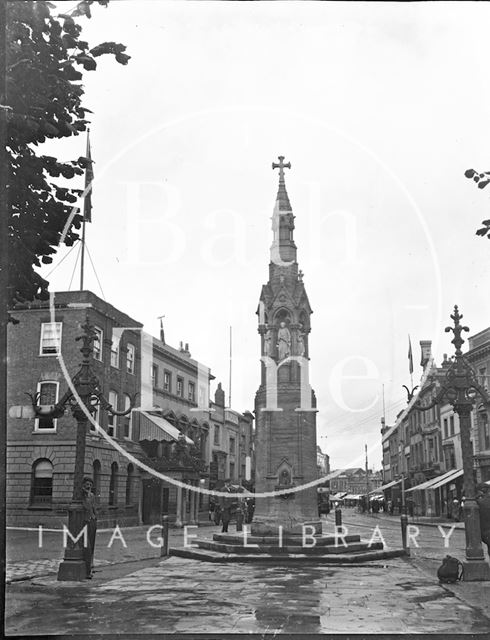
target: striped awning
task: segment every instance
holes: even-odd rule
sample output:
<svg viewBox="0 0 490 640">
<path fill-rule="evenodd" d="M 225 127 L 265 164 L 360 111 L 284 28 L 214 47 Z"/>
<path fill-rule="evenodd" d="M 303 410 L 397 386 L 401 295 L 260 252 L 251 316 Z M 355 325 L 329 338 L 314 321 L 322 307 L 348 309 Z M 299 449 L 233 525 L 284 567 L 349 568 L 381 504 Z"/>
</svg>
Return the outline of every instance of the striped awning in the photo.
<svg viewBox="0 0 490 640">
<path fill-rule="evenodd" d="M 458 469 L 460 470 L 452 470 L 452 472 L 449 476 L 439 479 L 439 481 L 429 487 L 432 490 L 436 489 L 450 482 L 463 475 L 463 469 Z"/>
<path fill-rule="evenodd" d="M 377 488 L 370 492 L 370 494 L 372 493 L 376 493 L 392 487 L 393 486 L 401 482 L 401 479 L 397 480 L 394 480 L 388 483 Z"/>
<path fill-rule="evenodd" d="M 161 416 L 152 415 L 144 411 L 140 411 L 140 428 L 139 441 L 146 440 L 168 441 L 170 442 L 177 441 L 181 433 L 180 431 Z M 186 436 L 185 437 L 188 444 L 194 444 L 193 440 Z"/>
<path fill-rule="evenodd" d="M 436 486 L 434 485 L 441 486 L 455 477 L 457 477 L 464 472 L 461 470 L 455 470 L 453 469 L 445 473 L 422 483 L 405 491 L 407 492 L 430 489 L 436 488 Z"/>
</svg>

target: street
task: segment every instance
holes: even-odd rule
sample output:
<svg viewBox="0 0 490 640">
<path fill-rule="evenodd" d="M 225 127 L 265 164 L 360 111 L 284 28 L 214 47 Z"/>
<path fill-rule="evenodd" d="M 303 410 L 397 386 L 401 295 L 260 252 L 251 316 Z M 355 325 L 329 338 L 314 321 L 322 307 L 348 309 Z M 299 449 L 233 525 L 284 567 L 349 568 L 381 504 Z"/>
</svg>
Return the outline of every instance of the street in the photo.
<svg viewBox="0 0 490 640">
<path fill-rule="evenodd" d="M 363 631 L 369 633 L 490 633 L 490 586 L 486 583 L 459 583 L 455 585 L 439 585 L 435 573 L 446 552 L 463 559 L 464 532 L 460 527 L 454 530 L 447 549 L 437 526 L 420 526 L 419 548 L 412 547 L 410 559 L 395 559 L 363 565 L 339 566 L 317 566 L 312 562 L 293 567 L 286 564 L 218 565 L 173 557 L 160 560 L 159 550 L 150 546 L 146 539 L 146 528 L 121 529 L 127 548 L 116 538 L 111 548 L 106 548 L 114 532 L 100 532 L 97 542 L 98 558 L 94 580 L 81 583 L 59 583 L 53 573 L 28 580 L 14 581 L 8 587 L 6 631 L 11 634 L 110 633 L 302 633 L 343 633 Z M 388 547 L 400 547 L 400 522 L 398 517 L 365 515 L 346 509 L 343 520 L 345 526 L 369 541 L 377 524 Z M 26 560 L 26 554 L 33 551 L 37 533 L 21 555 L 20 544 L 10 544 L 11 567 Z M 171 545 L 184 544 L 183 531 L 172 529 Z M 208 526 L 199 528 L 199 535 L 209 537 L 219 528 Z M 54 539 L 49 537 L 49 544 L 37 553 L 52 556 Z M 331 513 L 324 522 L 324 533 L 332 531 L 334 518 Z"/>
</svg>

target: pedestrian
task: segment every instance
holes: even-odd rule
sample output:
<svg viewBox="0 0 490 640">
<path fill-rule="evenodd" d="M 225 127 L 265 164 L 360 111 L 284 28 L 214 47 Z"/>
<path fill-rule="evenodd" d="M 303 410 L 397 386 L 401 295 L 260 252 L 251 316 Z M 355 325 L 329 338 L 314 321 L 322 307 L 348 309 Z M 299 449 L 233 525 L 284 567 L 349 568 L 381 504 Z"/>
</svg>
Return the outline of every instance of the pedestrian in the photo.
<svg viewBox="0 0 490 640">
<path fill-rule="evenodd" d="M 412 499 L 409 499 L 407 502 L 409 516 L 412 518 L 414 517 L 414 504 Z"/>
<path fill-rule="evenodd" d="M 459 507 L 458 517 L 460 521 L 463 521 L 464 519 L 464 510 L 465 496 L 462 496 L 462 498 Z"/>
<path fill-rule="evenodd" d="M 251 523 L 253 519 L 254 511 L 254 501 L 252 498 L 248 498 L 247 501 L 246 505 L 247 509 L 246 520 L 247 523 Z"/>
<path fill-rule="evenodd" d="M 452 504 L 451 514 L 453 521 L 454 519 L 457 523 L 459 521 L 459 517 L 460 505 L 458 499 L 454 498 Z"/>
<path fill-rule="evenodd" d="M 221 521 L 221 514 L 222 512 L 221 507 L 219 504 L 215 503 L 214 512 L 214 523 L 217 525 L 219 525 Z"/>
<path fill-rule="evenodd" d="M 476 498 L 479 508 L 481 536 L 482 542 L 486 544 L 489 556 L 490 556 L 490 485 L 483 483 L 479 483 L 476 488 L 477 493 Z"/>
<path fill-rule="evenodd" d="M 87 545 L 84 545 L 83 553 L 86 569 L 86 578 L 90 580 L 93 576 L 94 554 L 95 542 L 97 527 L 97 514 L 94 491 L 94 484 L 91 478 L 85 477 L 82 483 L 82 502 L 84 513 L 84 524 L 87 528 Z"/>
<path fill-rule="evenodd" d="M 393 515 L 394 509 L 394 504 L 392 500 L 388 500 L 387 506 L 389 511 L 390 515 Z"/>
<path fill-rule="evenodd" d="M 225 506 L 222 510 L 221 515 L 222 529 L 222 533 L 227 532 L 228 532 L 228 528 L 231 517 L 230 508 L 229 506 Z"/>
</svg>

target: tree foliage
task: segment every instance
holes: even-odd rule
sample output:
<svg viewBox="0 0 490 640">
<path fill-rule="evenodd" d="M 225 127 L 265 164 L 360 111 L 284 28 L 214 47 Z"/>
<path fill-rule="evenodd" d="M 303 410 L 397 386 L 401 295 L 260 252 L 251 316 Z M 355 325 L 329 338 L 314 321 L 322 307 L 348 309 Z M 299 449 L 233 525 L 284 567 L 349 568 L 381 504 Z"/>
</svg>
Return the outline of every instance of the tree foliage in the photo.
<svg viewBox="0 0 490 640">
<path fill-rule="evenodd" d="M 467 169 L 464 174 L 466 178 L 471 179 L 476 183 L 479 189 L 484 189 L 490 182 L 490 172 L 486 172 L 480 173 L 473 169 Z M 490 238 L 490 219 L 482 221 L 482 227 L 476 231 L 476 235 Z"/>
<path fill-rule="evenodd" d="M 70 13 L 54 15 L 55 5 L 45 2 L 8 2 L 6 35 L 7 67 L 6 80 L 0 94 L 0 107 L 6 111 L 7 123 L 6 147 L 9 170 L 7 189 L 9 212 L 9 270 L 8 297 L 9 305 L 36 298 L 44 299 L 48 298 L 48 283 L 34 268 L 51 263 L 67 223 L 69 228 L 63 241 L 70 247 L 77 240 L 82 218 L 78 209 L 70 221 L 70 216 L 82 191 L 64 186 L 65 182 L 56 178 L 71 179 L 82 174 L 87 164 L 85 157 L 63 162 L 54 157 L 42 154 L 38 146 L 48 139 L 58 139 L 76 135 L 86 130 L 90 111 L 82 102 L 84 91 L 82 82 L 84 72 L 96 69 L 98 56 L 112 53 L 119 64 L 127 64 L 129 56 L 124 53 L 126 46 L 112 42 L 106 42 L 93 47 L 81 39 L 82 27 L 74 19 L 83 17 L 90 18 L 94 0 L 82 0 Z M 109 0 L 98 0 L 98 4 L 105 6 Z"/>
</svg>

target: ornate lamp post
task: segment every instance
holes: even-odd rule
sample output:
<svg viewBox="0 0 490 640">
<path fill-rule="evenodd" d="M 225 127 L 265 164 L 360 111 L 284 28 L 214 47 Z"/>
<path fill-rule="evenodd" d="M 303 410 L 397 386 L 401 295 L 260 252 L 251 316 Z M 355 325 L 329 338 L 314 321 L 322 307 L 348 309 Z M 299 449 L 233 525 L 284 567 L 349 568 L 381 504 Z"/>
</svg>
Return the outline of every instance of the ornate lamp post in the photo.
<svg viewBox="0 0 490 640">
<path fill-rule="evenodd" d="M 456 304 L 453 313 L 450 317 L 454 322 L 454 326 L 446 327 L 445 332 L 453 331 L 454 336 L 452 342 L 455 347 L 455 354 L 454 359 L 446 374 L 445 380 L 439 388 L 434 400 L 428 405 L 416 405 L 419 410 L 425 411 L 442 402 L 448 402 L 459 416 L 461 445 L 463 462 L 464 492 L 465 497 L 464 514 L 466 545 L 464 568 L 464 581 L 477 581 L 490 580 L 490 566 L 486 563 L 481 542 L 481 535 L 479 513 L 479 508 L 476 498 L 475 482 L 473 472 L 473 454 L 470 436 L 471 426 L 471 412 L 479 395 L 485 405 L 490 405 L 490 398 L 485 390 L 478 384 L 474 370 L 462 353 L 461 347 L 465 340 L 461 337 L 463 331 L 469 332 L 469 328 L 461 325 L 460 321 L 463 317 Z"/>
<path fill-rule="evenodd" d="M 86 437 L 88 420 L 86 413 L 94 414 L 99 407 L 113 415 L 128 415 L 134 407 L 134 397 L 131 401 L 130 407 L 123 412 L 115 411 L 112 406 L 104 397 L 100 389 L 98 379 L 92 371 L 92 359 L 93 343 L 96 336 L 94 327 L 90 325 L 87 318 L 85 323 L 82 327 L 84 334 L 75 340 L 82 340 L 81 352 L 83 357 L 80 369 L 73 378 L 73 384 L 81 403 L 69 389 L 56 404 L 48 409 L 38 406 L 39 394 L 30 395 L 36 417 L 47 417 L 58 418 L 62 416 L 67 408 L 71 408 L 77 423 L 73 493 L 71 502 L 68 508 L 68 528 L 70 533 L 65 550 L 64 558 L 59 567 L 58 576 L 58 581 L 83 581 L 86 577 L 86 569 L 84 557 L 84 536 L 79 534 L 84 527 L 85 514 L 82 499 L 82 485 L 84 474 Z"/>
</svg>

